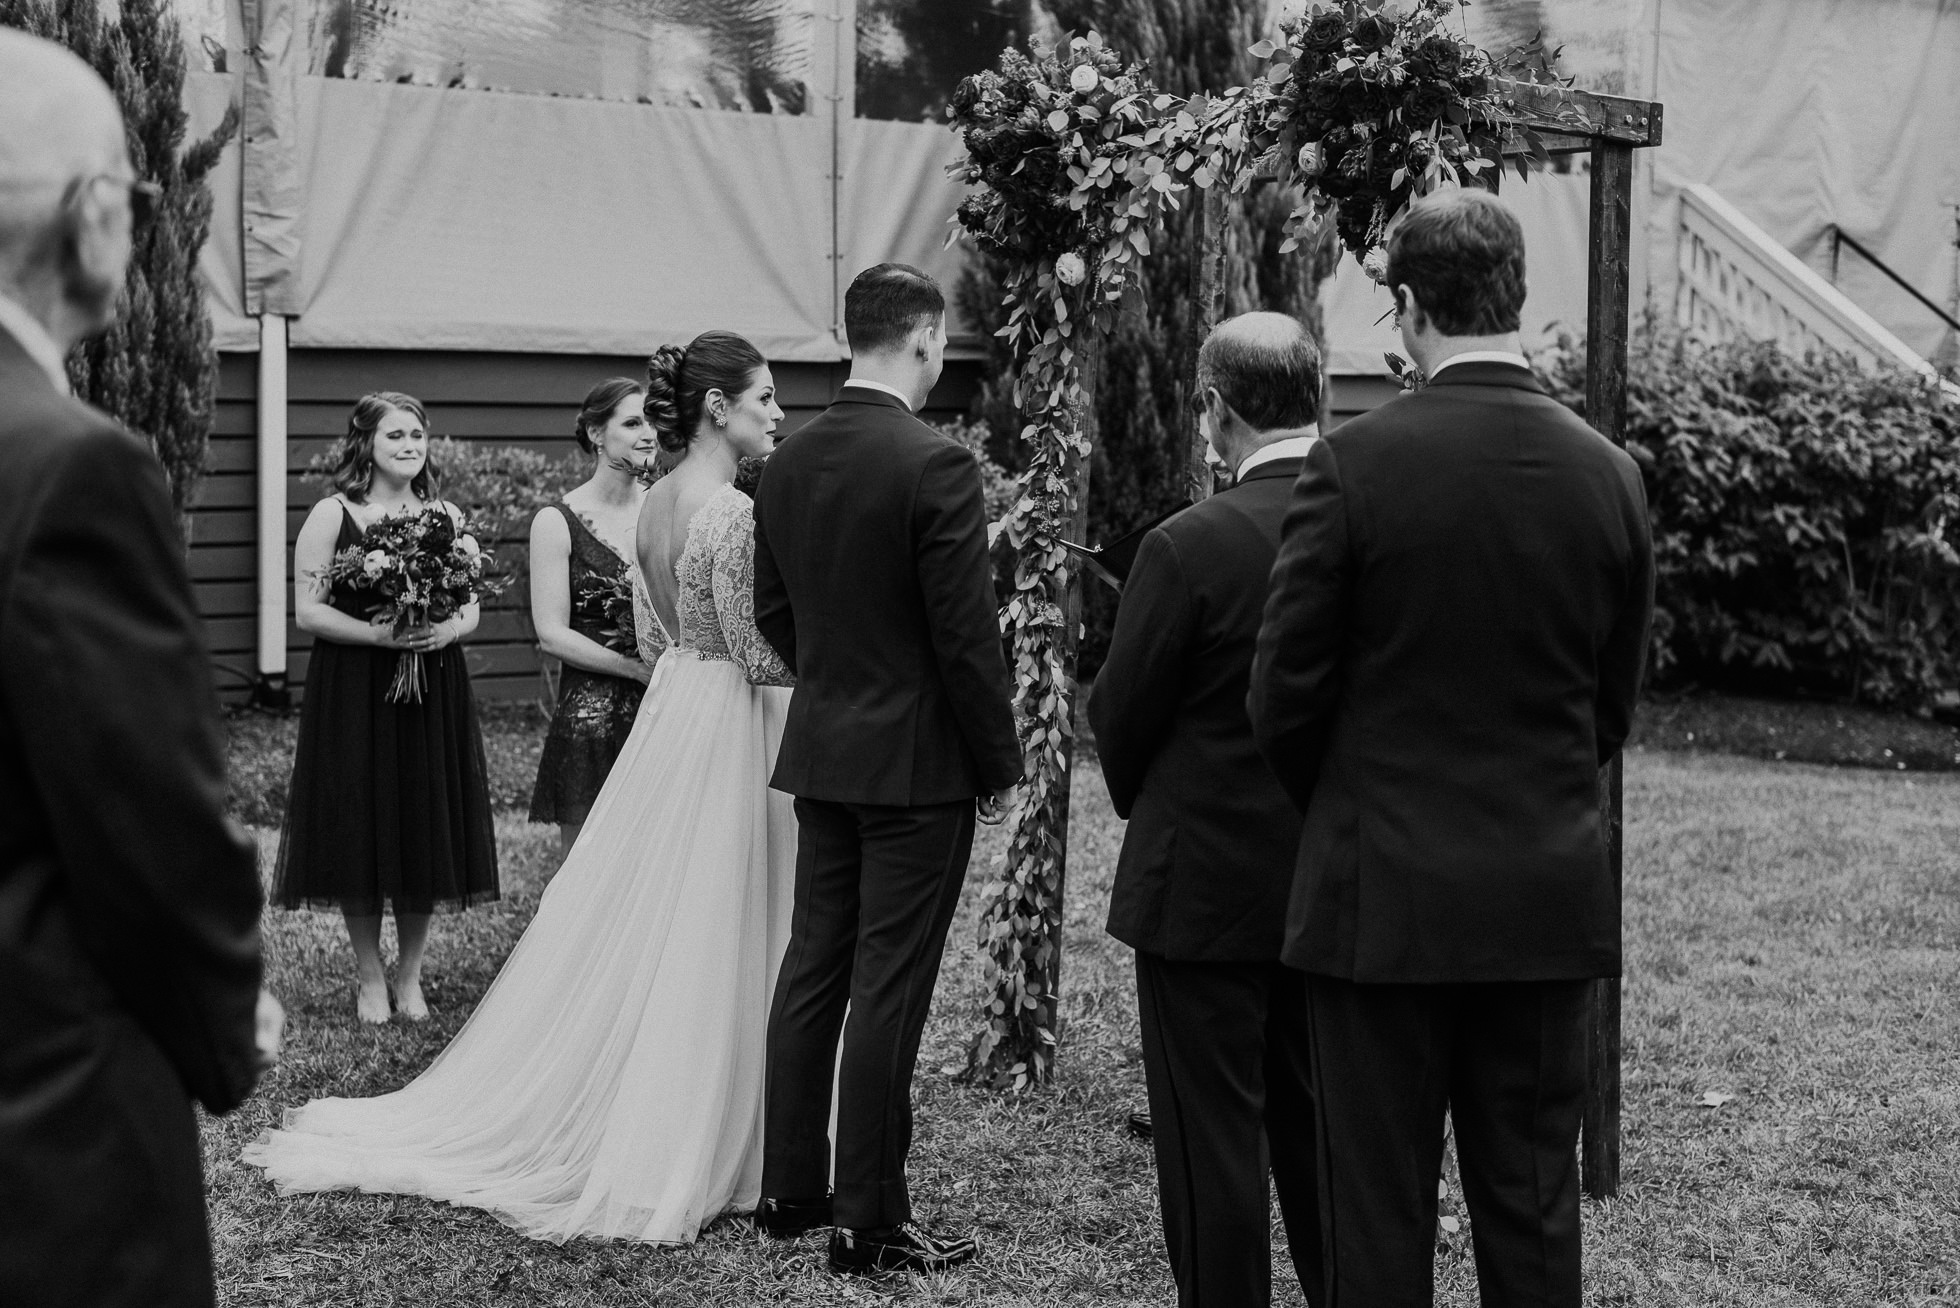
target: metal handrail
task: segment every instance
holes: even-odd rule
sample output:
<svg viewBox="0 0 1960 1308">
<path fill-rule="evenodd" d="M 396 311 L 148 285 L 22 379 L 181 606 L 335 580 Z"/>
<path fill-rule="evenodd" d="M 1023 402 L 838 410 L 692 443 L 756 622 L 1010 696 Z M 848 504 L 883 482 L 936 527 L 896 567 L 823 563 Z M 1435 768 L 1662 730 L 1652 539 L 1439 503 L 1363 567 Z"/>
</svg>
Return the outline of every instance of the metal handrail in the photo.
<svg viewBox="0 0 1960 1308">
<path fill-rule="evenodd" d="M 1855 238 L 1833 223 L 1831 229 L 1833 236 L 1832 281 L 1836 284 L 1840 245 L 1847 245 L 1931 311 L 1956 332 L 1960 332 L 1960 321 L 1914 286 Z"/>
</svg>

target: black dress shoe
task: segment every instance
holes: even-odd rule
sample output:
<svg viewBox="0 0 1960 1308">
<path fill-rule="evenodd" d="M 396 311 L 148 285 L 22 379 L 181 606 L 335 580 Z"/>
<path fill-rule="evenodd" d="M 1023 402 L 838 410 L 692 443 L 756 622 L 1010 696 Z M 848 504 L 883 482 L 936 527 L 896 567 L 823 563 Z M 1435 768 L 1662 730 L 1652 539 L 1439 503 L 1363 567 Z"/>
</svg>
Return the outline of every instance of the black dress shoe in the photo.
<svg viewBox="0 0 1960 1308">
<path fill-rule="evenodd" d="M 832 1225 L 832 1204 L 829 1196 L 819 1200 L 788 1200 L 764 1198 L 759 1203 L 754 1215 L 755 1226 L 765 1234 L 777 1238 L 792 1238 L 814 1230 Z"/>
<path fill-rule="evenodd" d="M 833 1231 L 829 1251 L 829 1265 L 835 1273 L 873 1273 L 903 1271 L 927 1273 L 942 1271 L 973 1259 L 978 1253 L 978 1241 L 972 1237 L 954 1238 L 934 1237 L 909 1222 L 886 1231 L 864 1232 L 839 1227 Z"/>
<path fill-rule="evenodd" d="M 1129 1134 L 1140 1140 L 1151 1140 L 1153 1136 L 1153 1125 L 1150 1113 L 1146 1111 L 1140 1111 L 1129 1114 L 1127 1121 L 1127 1129 Z"/>
</svg>

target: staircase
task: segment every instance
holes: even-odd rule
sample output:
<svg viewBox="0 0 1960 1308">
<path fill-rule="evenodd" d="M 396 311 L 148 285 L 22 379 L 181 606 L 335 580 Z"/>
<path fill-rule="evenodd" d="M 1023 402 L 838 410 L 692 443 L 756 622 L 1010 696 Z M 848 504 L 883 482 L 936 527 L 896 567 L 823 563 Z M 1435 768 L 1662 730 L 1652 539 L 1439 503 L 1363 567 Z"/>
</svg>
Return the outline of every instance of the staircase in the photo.
<svg viewBox="0 0 1960 1308">
<path fill-rule="evenodd" d="M 1937 380 L 1934 367 L 1705 184 L 1690 184 L 1682 193 L 1677 259 L 1676 320 L 1680 326 L 1706 338 L 1721 340 L 1741 335 L 1773 341 L 1797 356 L 1824 349 L 1849 353 L 1868 365 L 1898 366 Z M 1960 400 L 1960 386 L 1941 381 L 1948 394 Z"/>
</svg>

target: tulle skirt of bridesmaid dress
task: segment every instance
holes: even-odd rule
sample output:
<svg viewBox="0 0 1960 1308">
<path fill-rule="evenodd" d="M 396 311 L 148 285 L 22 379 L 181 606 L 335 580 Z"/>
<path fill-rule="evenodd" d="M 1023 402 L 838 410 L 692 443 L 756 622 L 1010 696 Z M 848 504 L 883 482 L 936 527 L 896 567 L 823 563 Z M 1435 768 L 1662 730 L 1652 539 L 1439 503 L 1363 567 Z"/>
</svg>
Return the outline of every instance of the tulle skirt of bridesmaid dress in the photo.
<svg viewBox="0 0 1960 1308">
<path fill-rule="evenodd" d="M 789 798 L 767 789 L 790 692 L 749 685 L 737 665 L 676 650 L 660 659 L 633 730 L 572 851 L 497 979 L 451 1045 L 411 1085 L 375 1099 L 320 1099 L 294 1111 L 244 1153 L 286 1192 L 347 1189 L 420 1195 L 489 1210 L 534 1238 L 558 1241 L 580 1236 L 683 1243 L 722 1212 L 752 1210 L 759 1196 L 765 1029 L 775 975 L 787 941 L 796 834 Z"/>
</svg>

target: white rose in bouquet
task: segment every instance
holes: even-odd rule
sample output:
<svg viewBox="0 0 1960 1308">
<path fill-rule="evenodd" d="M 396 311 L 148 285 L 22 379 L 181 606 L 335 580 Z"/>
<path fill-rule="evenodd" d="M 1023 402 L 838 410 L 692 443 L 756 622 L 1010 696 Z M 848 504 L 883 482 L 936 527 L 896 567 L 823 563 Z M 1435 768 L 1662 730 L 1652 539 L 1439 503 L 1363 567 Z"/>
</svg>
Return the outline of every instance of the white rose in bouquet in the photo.
<svg viewBox="0 0 1960 1308">
<path fill-rule="evenodd" d="M 391 560 L 387 552 L 380 550 L 372 550 L 367 553 L 363 560 L 363 571 L 370 577 L 378 577 L 390 566 Z"/>
<path fill-rule="evenodd" d="M 1086 96 L 1095 92 L 1102 82 L 1096 69 L 1092 65 L 1084 64 L 1076 67 L 1070 74 L 1070 86 L 1078 94 Z"/>
</svg>

